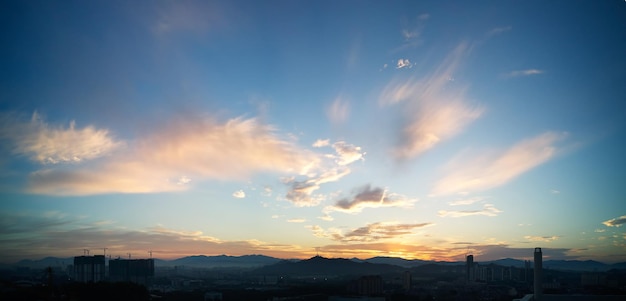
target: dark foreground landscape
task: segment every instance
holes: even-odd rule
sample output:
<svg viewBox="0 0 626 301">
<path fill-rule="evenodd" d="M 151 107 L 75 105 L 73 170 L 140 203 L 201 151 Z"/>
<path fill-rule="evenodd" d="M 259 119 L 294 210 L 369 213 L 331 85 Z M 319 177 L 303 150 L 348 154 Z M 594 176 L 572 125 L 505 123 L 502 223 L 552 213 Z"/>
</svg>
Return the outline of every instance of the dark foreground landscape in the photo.
<svg viewBox="0 0 626 301">
<path fill-rule="evenodd" d="M 511 300 L 529 298 L 535 289 L 535 262 L 507 259 L 488 262 L 474 262 L 471 255 L 466 262 L 437 262 L 385 257 L 376 257 L 364 260 L 316 257 L 304 260 L 284 260 L 260 255 L 240 256 L 191 256 L 169 261 L 156 259 L 106 259 L 102 256 L 80 256 L 73 258 L 47 258 L 35 261 L 24 260 L 14 264 L 1 266 L 1 300 L 252 300 L 282 300 L 375 300 L 379 301 L 406 300 Z M 626 263 L 606 264 L 594 261 L 562 261 L 546 260 L 540 270 L 541 300 L 624 300 L 626 296 Z"/>
</svg>

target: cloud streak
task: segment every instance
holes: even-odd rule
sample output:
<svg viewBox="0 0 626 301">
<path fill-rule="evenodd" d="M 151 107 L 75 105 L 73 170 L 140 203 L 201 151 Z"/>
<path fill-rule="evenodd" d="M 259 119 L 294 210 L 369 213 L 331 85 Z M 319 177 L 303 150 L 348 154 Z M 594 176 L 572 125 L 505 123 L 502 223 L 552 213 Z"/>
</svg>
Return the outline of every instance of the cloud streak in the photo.
<svg viewBox="0 0 626 301">
<path fill-rule="evenodd" d="M 543 70 L 535 69 L 528 69 L 524 70 L 518 70 L 512 71 L 506 74 L 505 77 L 514 77 L 525 76 L 536 75 L 544 73 L 544 71 Z"/>
<path fill-rule="evenodd" d="M 322 184 L 337 181 L 350 173 L 352 171 L 346 166 L 359 160 L 363 160 L 364 153 L 360 147 L 341 141 L 332 144 L 332 148 L 335 150 L 336 154 L 328 154 L 324 156 L 327 160 L 326 164 L 321 163 L 316 166 L 317 169 L 306 175 L 307 178 L 303 180 L 297 180 L 294 178 L 287 179 L 284 183 L 290 186 L 285 198 L 298 207 L 307 207 L 316 206 L 326 199 L 326 196 L 322 194 L 314 194 L 314 192 L 320 189 Z M 312 145 L 315 147 L 322 147 L 330 145 L 329 140 L 318 140 Z"/>
<path fill-rule="evenodd" d="M 503 152 L 471 158 L 458 158 L 448 164 L 449 174 L 437 182 L 433 190 L 433 195 L 446 195 L 461 192 L 479 191 L 502 185 L 522 174 L 550 160 L 557 154 L 559 149 L 556 144 L 567 136 L 565 133 L 547 132 L 537 136 L 522 141 Z"/>
<path fill-rule="evenodd" d="M 348 118 L 350 113 L 350 103 L 342 98 L 343 97 L 338 97 L 328 108 L 326 112 L 328 117 L 331 122 L 337 124 L 345 122 Z"/>
<path fill-rule="evenodd" d="M 402 160 L 413 158 L 432 148 L 437 144 L 458 134 L 468 125 L 482 115 L 483 109 L 477 106 L 470 105 L 465 94 L 466 88 L 451 84 L 450 78 L 452 78 L 467 50 L 467 44 L 460 44 L 429 77 L 418 79 L 411 78 L 405 81 L 393 81 L 384 88 L 379 99 L 379 103 L 384 106 L 402 104 L 403 110 L 406 114 L 402 123 L 402 129 L 399 135 L 398 143 L 392 153 L 397 159 Z"/>
<path fill-rule="evenodd" d="M 319 162 L 318 155 L 298 147 L 289 141 L 279 138 L 272 127 L 261 123 L 253 118 L 249 119 L 237 118 L 221 123 L 211 118 L 188 118 L 184 120 L 178 119 L 157 130 L 147 137 L 136 141 L 128 152 L 109 157 L 107 161 L 95 167 L 79 169 L 46 169 L 31 173 L 29 192 L 39 194 L 64 195 L 85 195 L 107 193 L 143 193 L 186 190 L 189 185 L 178 185 L 179 179 L 242 179 L 259 172 L 275 172 L 303 174 Z"/>
<path fill-rule="evenodd" d="M 350 258 L 354 257 L 361 258 L 370 258 L 376 256 L 391 256 L 409 259 L 436 260 L 445 261 L 464 261 L 467 254 L 467 246 L 434 244 L 430 243 L 417 244 L 413 243 L 391 242 L 382 241 L 378 242 L 359 242 L 335 244 L 326 245 L 321 247 L 321 253 L 328 256 Z M 505 258 L 532 259 L 533 248 L 519 248 L 504 244 L 481 244 L 479 245 L 471 245 L 471 250 L 476 259 L 480 261 L 487 261 Z M 568 255 L 574 250 L 563 248 L 542 248 L 544 257 L 557 260 L 567 260 L 576 259 L 579 257 L 572 255 Z"/>
<path fill-rule="evenodd" d="M 559 236 L 534 236 L 526 235 L 528 236 L 524 236 L 524 238 L 530 241 L 537 242 L 551 242 L 559 239 L 561 237 Z"/>
<path fill-rule="evenodd" d="M 442 210 L 437 213 L 441 217 L 454 217 L 454 218 L 470 216 L 475 216 L 479 215 L 488 216 L 492 217 L 497 215 L 503 211 L 496 208 L 491 204 L 485 204 L 482 210 L 470 210 L 450 211 Z"/>
<path fill-rule="evenodd" d="M 603 222 L 601 223 L 608 227 L 620 227 L 624 224 L 626 224 L 626 215 L 621 216 L 616 218 L 614 218 Z"/>
<path fill-rule="evenodd" d="M 123 142 L 115 139 L 107 129 L 98 129 L 93 126 L 87 126 L 83 128 L 77 128 L 75 122 L 71 121 L 67 128 L 51 126 L 35 111 L 29 122 L 22 120 L 11 114 L 2 114 L 1 119 L 2 129 L 0 129 L 0 139 L 5 139 L 10 141 L 14 144 L 13 153 L 27 156 L 32 160 L 42 164 L 77 163 L 98 158 L 107 155 L 123 146 Z"/>
<path fill-rule="evenodd" d="M 22 213 L 0 212 L 0 254 L 5 254 L 0 261 L 10 263 L 23 259 L 39 259 L 43 251 L 49 256 L 64 257 L 72 256 L 86 248 L 91 250 L 107 245 L 107 253 L 115 256 L 129 253 L 147 255 L 146 250 L 154 250 L 156 258 L 171 259 L 197 254 L 198 250 L 210 250 L 206 255 L 228 254 L 233 256 L 253 254 L 261 254 L 282 258 L 308 258 L 315 254 L 313 248 L 287 244 L 273 243 L 256 240 L 224 240 L 199 230 L 177 229 L 159 225 L 136 229 L 130 229 L 111 221 L 95 221 L 68 215 L 57 211 L 40 213 Z M 454 261 L 463 260 L 469 244 L 475 257 L 482 261 L 510 258 L 532 259 L 532 248 L 516 248 L 505 244 L 489 245 L 465 243 L 458 245 L 453 243 L 403 242 L 406 236 L 419 234 L 420 229 L 435 225 L 429 222 L 418 223 L 377 222 L 360 227 L 344 230 L 334 228 L 324 229 L 319 226 L 308 226 L 309 230 L 318 238 L 328 239 L 338 244 L 321 245 L 320 252 L 323 256 L 370 258 L 376 256 L 396 256 L 429 260 L 443 260 Z M 578 254 L 568 255 L 572 250 L 568 249 L 543 248 L 544 257 L 552 259 L 577 259 Z"/>
<path fill-rule="evenodd" d="M 320 175 L 310 178 L 306 180 L 298 181 L 291 179 L 285 183 L 291 186 L 286 195 L 286 199 L 292 202 L 296 207 L 309 207 L 316 206 L 326 199 L 325 195 L 318 194 L 314 194 L 315 191 L 319 190 L 322 184 L 330 182 L 334 182 L 347 175 L 350 173 L 350 169 L 346 168 L 334 168 L 326 171 Z"/>
<path fill-rule="evenodd" d="M 343 232 L 337 229 L 333 229 L 325 230 L 317 225 L 309 227 L 315 236 L 323 238 L 328 238 L 336 241 L 347 242 L 372 242 L 382 240 L 397 238 L 412 234 L 415 229 L 421 228 L 433 225 L 432 223 L 416 223 L 410 224 L 392 223 L 376 222 L 349 231 Z"/>
<path fill-rule="evenodd" d="M 492 37 L 493 36 L 498 35 L 511 30 L 513 28 L 510 26 L 505 26 L 503 27 L 499 27 L 491 29 L 487 34 L 488 37 Z"/>
<path fill-rule="evenodd" d="M 450 206 L 455 206 L 470 205 L 481 201 L 485 199 L 484 197 L 472 197 L 474 198 L 464 199 L 460 199 L 449 203 Z"/>
<path fill-rule="evenodd" d="M 107 245 L 107 253 L 114 256 L 128 253 L 139 254 L 146 254 L 146 250 L 153 250 L 156 256 L 163 259 L 172 259 L 197 254 L 198 250 L 211 250 L 205 255 L 216 255 L 223 254 L 236 255 L 262 254 L 283 258 L 304 257 L 309 256 L 300 246 L 271 243 L 255 240 L 222 240 L 197 230 L 192 231 L 186 230 L 173 229 L 160 225 L 135 230 L 122 227 L 113 223 L 104 223 L 94 222 L 53 212 L 47 215 L 21 214 L 14 214 L 3 212 L 0 216 L 0 225 L 4 226 L 12 220 L 17 219 L 27 221 L 20 224 L 18 228 L 7 228 L 17 232 L 0 236 L 0 254 L 4 254 L 2 262 L 12 262 L 27 258 L 39 259 L 42 253 L 49 256 L 66 257 L 75 255 L 78 250 L 100 248 Z"/>
</svg>

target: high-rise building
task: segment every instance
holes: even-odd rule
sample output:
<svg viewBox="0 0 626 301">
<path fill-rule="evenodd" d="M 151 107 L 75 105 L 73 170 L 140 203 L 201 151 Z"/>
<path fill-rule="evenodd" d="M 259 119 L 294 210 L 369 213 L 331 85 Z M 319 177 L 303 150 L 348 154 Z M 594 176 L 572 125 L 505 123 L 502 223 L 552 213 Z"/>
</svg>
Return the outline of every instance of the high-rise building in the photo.
<svg viewBox="0 0 626 301">
<path fill-rule="evenodd" d="M 105 259 L 104 255 L 96 255 L 94 256 L 78 256 L 74 257 L 73 272 L 74 280 L 81 282 L 94 282 L 103 281 L 105 277 Z"/>
<path fill-rule="evenodd" d="M 378 275 L 370 275 L 368 276 L 362 276 L 357 280 L 350 283 L 348 287 L 348 292 L 359 295 L 364 296 L 371 296 L 378 295 L 382 294 L 383 290 L 383 284 L 382 277 Z"/>
<path fill-rule="evenodd" d="M 472 277 L 473 271 L 473 265 L 474 267 L 473 259 L 474 259 L 473 255 L 468 255 L 466 258 L 466 279 L 467 281 L 471 281 L 475 280 L 473 276 Z"/>
<path fill-rule="evenodd" d="M 537 301 L 541 300 L 542 296 L 542 253 L 541 248 L 535 248 L 534 253 L 534 300 Z"/>
<path fill-rule="evenodd" d="M 412 277 L 410 271 L 406 271 L 404 272 L 403 283 L 403 288 L 406 292 L 407 291 L 411 290 L 412 286 Z"/>
<path fill-rule="evenodd" d="M 112 282 L 132 282 L 145 285 L 149 285 L 154 275 L 154 259 L 114 259 L 109 261 L 109 277 Z"/>
<path fill-rule="evenodd" d="M 529 260 L 525 260 L 524 263 L 524 268 L 523 281 L 527 283 L 530 281 L 530 262 Z"/>
</svg>

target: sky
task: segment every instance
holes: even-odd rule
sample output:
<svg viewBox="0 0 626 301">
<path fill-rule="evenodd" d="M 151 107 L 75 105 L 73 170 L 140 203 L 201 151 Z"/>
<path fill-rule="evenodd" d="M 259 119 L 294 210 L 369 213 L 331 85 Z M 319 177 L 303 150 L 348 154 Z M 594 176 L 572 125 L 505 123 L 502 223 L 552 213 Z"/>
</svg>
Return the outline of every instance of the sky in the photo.
<svg viewBox="0 0 626 301">
<path fill-rule="evenodd" d="M 0 216 L 0 263 L 53 256 L 106 255 L 139 258 L 172 259 L 190 255 L 232 255 L 261 254 L 281 258 L 394 256 L 410 259 L 457 261 L 472 253 L 478 262 L 508 257 L 531 260 L 534 247 L 542 247 L 545 259 L 596 260 L 608 263 L 626 261 L 626 40 L 626 4 L 623 0 L 583 1 L 32 1 L 3 1 L 0 10 Z"/>
</svg>

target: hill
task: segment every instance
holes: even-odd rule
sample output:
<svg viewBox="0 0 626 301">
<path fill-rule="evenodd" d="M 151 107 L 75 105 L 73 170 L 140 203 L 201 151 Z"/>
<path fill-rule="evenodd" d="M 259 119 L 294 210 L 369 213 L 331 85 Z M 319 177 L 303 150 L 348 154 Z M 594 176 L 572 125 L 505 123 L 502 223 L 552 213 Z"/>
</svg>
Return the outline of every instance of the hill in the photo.
<svg viewBox="0 0 626 301">
<path fill-rule="evenodd" d="M 310 276 L 320 276 L 331 275 L 335 276 L 354 275 L 381 274 L 401 271 L 403 268 L 399 266 L 387 264 L 380 264 L 365 262 L 356 262 L 348 259 L 334 258 L 325 258 L 320 256 L 316 256 L 309 259 L 294 262 L 292 261 L 283 261 L 256 269 L 252 273 L 266 275 L 282 275 L 293 276 L 297 275 Z"/>
<path fill-rule="evenodd" d="M 226 267 L 233 268 L 254 268 L 273 264 L 282 260 L 280 259 L 262 255 L 254 255 L 232 256 L 223 255 L 215 256 L 195 255 L 197 256 L 190 256 L 168 261 L 161 261 L 159 265 L 162 266 L 186 266 L 202 268 L 222 268 Z"/>
</svg>

